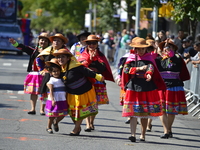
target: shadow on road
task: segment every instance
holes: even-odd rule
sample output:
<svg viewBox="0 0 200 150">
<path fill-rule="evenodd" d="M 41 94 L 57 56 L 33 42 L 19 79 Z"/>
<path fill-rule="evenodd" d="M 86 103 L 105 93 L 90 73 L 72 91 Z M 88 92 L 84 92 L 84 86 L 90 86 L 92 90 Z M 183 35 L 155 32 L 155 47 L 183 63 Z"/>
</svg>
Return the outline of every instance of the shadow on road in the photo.
<svg viewBox="0 0 200 150">
<path fill-rule="evenodd" d="M 0 59 L 14 59 L 27 60 L 28 62 L 29 56 L 25 53 L 22 54 L 24 55 L 17 55 L 16 52 L 11 52 L 13 51 L 7 52 L 8 51 L 4 52 L 0 51 Z"/>
<path fill-rule="evenodd" d="M 11 90 L 15 91 L 24 90 L 24 85 L 22 84 L 0 84 L 0 90 Z"/>
<path fill-rule="evenodd" d="M 14 106 L 6 104 L 1 104 L 0 102 L 0 108 L 16 108 L 18 107 Z"/>
</svg>

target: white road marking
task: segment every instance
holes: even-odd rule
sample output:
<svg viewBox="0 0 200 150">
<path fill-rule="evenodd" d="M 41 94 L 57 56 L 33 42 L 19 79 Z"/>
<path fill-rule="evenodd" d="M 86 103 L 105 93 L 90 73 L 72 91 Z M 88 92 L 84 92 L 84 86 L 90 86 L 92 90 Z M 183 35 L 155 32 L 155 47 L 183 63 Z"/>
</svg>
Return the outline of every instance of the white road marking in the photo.
<svg viewBox="0 0 200 150">
<path fill-rule="evenodd" d="M 18 91 L 18 94 L 24 94 L 24 91 Z"/>
<path fill-rule="evenodd" d="M 28 67 L 28 64 L 23 64 L 23 67 Z"/>
<path fill-rule="evenodd" d="M 18 98 L 17 97 L 17 96 L 8 96 L 12 99 Z"/>
<path fill-rule="evenodd" d="M 13 93 L 13 91 L 11 90 L 7 90 L 7 93 Z"/>
<path fill-rule="evenodd" d="M 11 66 L 11 63 L 3 63 L 3 66 Z"/>
</svg>

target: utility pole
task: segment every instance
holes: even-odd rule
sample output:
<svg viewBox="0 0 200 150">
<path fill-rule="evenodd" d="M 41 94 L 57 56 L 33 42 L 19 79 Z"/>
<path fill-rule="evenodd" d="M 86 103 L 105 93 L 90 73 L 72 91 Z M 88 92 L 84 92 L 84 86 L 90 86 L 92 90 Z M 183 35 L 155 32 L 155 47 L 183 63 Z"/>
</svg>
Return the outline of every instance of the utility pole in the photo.
<svg viewBox="0 0 200 150">
<path fill-rule="evenodd" d="M 94 7 L 93 14 L 94 12 L 93 16 L 94 14 L 93 20 L 93 24 L 94 22 L 93 27 L 93 32 L 96 32 L 96 0 L 95 0 L 94 5 Z"/>
<path fill-rule="evenodd" d="M 140 36 L 139 32 L 140 28 L 140 12 L 141 4 L 141 0 L 137 0 L 136 5 L 136 14 L 135 27 L 135 33 L 139 36 Z"/>
<path fill-rule="evenodd" d="M 158 17 L 158 7 L 156 6 L 154 6 L 153 13 L 153 28 L 152 35 L 155 39 L 157 36 L 157 31 Z"/>
<path fill-rule="evenodd" d="M 90 20 L 89 27 L 89 32 L 92 32 L 92 2 L 90 2 L 89 4 L 89 8 L 90 18 L 89 16 Z"/>
</svg>

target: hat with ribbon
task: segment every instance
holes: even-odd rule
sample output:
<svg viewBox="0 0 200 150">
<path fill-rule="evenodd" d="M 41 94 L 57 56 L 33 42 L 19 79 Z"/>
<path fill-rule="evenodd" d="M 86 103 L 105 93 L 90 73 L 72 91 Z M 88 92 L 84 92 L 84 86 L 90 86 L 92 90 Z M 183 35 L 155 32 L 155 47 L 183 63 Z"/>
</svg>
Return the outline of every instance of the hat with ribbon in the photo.
<svg viewBox="0 0 200 150">
<path fill-rule="evenodd" d="M 85 42 L 90 41 L 100 41 L 100 38 L 95 35 L 89 35 L 85 41 L 84 39 Z"/>
<path fill-rule="evenodd" d="M 50 40 L 52 43 L 54 38 L 59 38 L 63 40 L 65 44 L 68 43 L 68 39 L 66 37 L 59 33 L 57 33 L 53 36 L 50 36 Z"/>
<path fill-rule="evenodd" d="M 56 50 L 53 54 L 54 56 L 61 55 L 68 55 L 72 56 L 72 53 L 67 49 L 58 49 L 60 50 Z"/>
<path fill-rule="evenodd" d="M 145 42 L 147 41 L 143 38 L 135 38 L 137 39 L 134 38 L 129 45 L 130 46 L 136 48 L 145 48 L 150 46 L 151 45 Z"/>
</svg>

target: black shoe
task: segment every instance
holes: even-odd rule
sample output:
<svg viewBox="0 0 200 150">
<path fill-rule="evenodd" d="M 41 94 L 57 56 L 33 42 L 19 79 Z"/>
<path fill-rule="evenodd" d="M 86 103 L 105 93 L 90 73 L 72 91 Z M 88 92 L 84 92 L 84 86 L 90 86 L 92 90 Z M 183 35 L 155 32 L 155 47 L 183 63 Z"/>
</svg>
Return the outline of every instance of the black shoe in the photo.
<svg viewBox="0 0 200 150">
<path fill-rule="evenodd" d="M 91 128 L 87 128 L 83 131 L 87 132 L 91 132 Z"/>
<path fill-rule="evenodd" d="M 129 118 L 126 122 L 125 120 L 125 124 L 130 124 L 130 120 Z"/>
<path fill-rule="evenodd" d="M 149 129 L 146 130 L 146 132 L 151 132 L 152 126 L 153 125 L 150 125 Z"/>
<path fill-rule="evenodd" d="M 44 112 L 39 114 L 42 115 L 42 116 L 46 114 Z"/>
<path fill-rule="evenodd" d="M 36 113 L 36 111 L 29 111 L 28 114 L 35 115 Z"/>
<path fill-rule="evenodd" d="M 79 136 L 80 135 L 80 131 L 76 133 L 72 133 L 72 132 L 68 135 L 73 136 Z"/>
<path fill-rule="evenodd" d="M 172 132 L 169 132 L 169 138 L 173 138 L 173 136 Z"/>
<path fill-rule="evenodd" d="M 90 130 L 95 130 L 95 128 L 94 127 L 90 127 Z"/>
<path fill-rule="evenodd" d="M 162 134 L 160 137 L 160 138 L 167 139 L 169 138 L 169 134 Z"/>
<path fill-rule="evenodd" d="M 129 139 L 131 142 L 135 142 L 136 140 L 137 139 L 133 136 L 130 136 Z"/>
<path fill-rule="evenodd" d="M 53 125 L 55 132 L 58 132 L 59 131 L 59 127 L 58 124 L 53 123 Z"/>
<path fill-rule="evenodd" d="M 53 134 L 53 132 L 51 128 L 47 128 L 46 130 L 49 134 Z"/>
<path fill-rule="evenodd" d="M 145 139 L 141 138 L 140 139 L 141 142 L 145 142 Z"/>
</svg>

